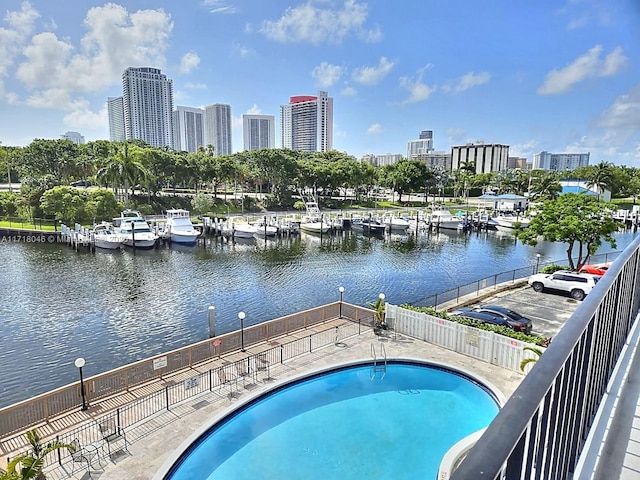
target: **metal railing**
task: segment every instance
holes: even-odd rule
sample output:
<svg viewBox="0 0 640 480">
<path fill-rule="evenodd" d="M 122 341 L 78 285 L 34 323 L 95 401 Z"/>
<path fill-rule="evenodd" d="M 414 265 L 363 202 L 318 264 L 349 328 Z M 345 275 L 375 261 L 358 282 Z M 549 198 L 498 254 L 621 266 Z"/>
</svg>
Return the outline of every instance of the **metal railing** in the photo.
<svg viewBox="0 0 640 480">
<path fill-rule="evenodd" d="M 618 258 L 560 331 L 544 354 L 528 374 L 451 477 L 452 480 L 501 479 L 548 479 L 561 480 L 571 478 L 600 403 L 604 396 L 610 377 L 638 314 L 640 306 L 640 239 L 636 239 Z"/>
<path fill-rule="evenodd" d="M 291 332 L 309 327 L 331 319 L 338 318 L 340 311 L 340 302 L 336 302 L 255 325 L 212 338 L 84 379 L 85 398 L 88 403 L 128 390 L 134 387 L 213 358 L 241 349 L 242 335 L 246 347 L 286 335 Z M 0 437 L 49 420 L 54 417 L 79 407 L 83 403 L 79 381 L 23 401 L 0 409 Z M 371 310 L 342 302 L 342 317 L 356 321 L 372 316 Z M 296 342 L 288 343 L 286 349 L 299 349 Z M 285 352 L 286 359 L 299 353 L 294 352 Z"/>
<path fill-rule="evenodd" d="M 537 262 L 530 266 L 519 268 L 485 277 L 470 283 L 442 292 L 420 298 L 412 303 L 412 305 L 422 307 L 432 307 L 436 309 L 446 303 L 454 301 L 459 302 L 461 298 L 470 295 L 475 294 L 479 296 L 481 292 L 486 292 L 486 289 L 502 287 L 509 284 L 513 284 L 541 271 L 545 267 L 551 265 L 568 265 L 567 257 L 552 261 L 542 262 Z M 619 256 L 622 252 L 610 252 L 612 253 L 599 254 L 590 256 L 590 263 L 602 263 L 611 262 Z"/>
<path fill-rule="evenodd" d="M 82 445 L 96 444 L 104 441 L 99 426 L 103 423 L 112 420 L 117 427 L 125 430 L 148 419 L 164 411 L 170 411 L 187 400 L 209 392 L 219 392 L 230 398 L 235 397 L 243 389 L 258 382 L 271 380 L 271 369 L 291 359 L 334 343 L 338 339 L 343 339 L 371 331 L 374 322 L 372 312 L 368 311 L 369 315 L 356 320 L 343 317 L 345 324 L 320 331 L 267 349 L 259 353 L 249 354 L 244 358 L 219 366 L 201 371 L 190 369 L 172 378 L 171 382 L 144 396 L 117 408 L 113 411 L 71 429 L 62 427 L 59 432 L 48 436 L 43 434 L 43 442 L 55 439 L 68 445 L 75 438 Z M 4 451 L 13 452 L 6 461 L 30 450 L 24 449 L 27 445 L 26 436 L 20 434 L 20 438 L 7 438 L 3 440 Z M 64 449 L 45 457 L 45 469 L 70 462 L 70 454 Z M 19 444 L 25 445 L 17 449 L 10 446 Z M 132 440 L 130 432 L 127 432 L 128 442 Z M 51 425 L 51 429 L 55 431 L 57 425 Z M 68 422 L 61 420 L 61 426 Z"/>
</svg>

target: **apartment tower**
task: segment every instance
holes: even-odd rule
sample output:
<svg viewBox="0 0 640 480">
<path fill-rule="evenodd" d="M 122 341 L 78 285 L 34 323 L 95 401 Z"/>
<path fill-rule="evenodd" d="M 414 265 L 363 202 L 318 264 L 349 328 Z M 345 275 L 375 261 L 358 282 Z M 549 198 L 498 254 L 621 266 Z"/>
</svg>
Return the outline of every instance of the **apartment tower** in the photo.
<svg viewBox="0 0 640 480">
<path fill-rule="evenodd" d="M 126 139 L 124 114 L 123 97 L 119 96 L 120 97 L 109 97 L 107 100 L 109 127 L 109 139 L 113 142 L 121 142 Z"/>
<path fill-rule="evenodd" d="M 204 138 L 204 126 L 205 110 L 199 108 L 195 108 L 182 106 L 177 106 L 173 113 L 173 148 L 177 151 L 197 152 L 200 147 L 205 147 Z"/>
<path fill-rule="evenodd" d="M 275 117 L 271 115 L 264 115 L 242 114 L 243 128 L 243 149 L 246 151 L 268 148 L 275 148 Z"/>
<path fill-rule="evenodd" d="M 213 104 L 205 107 L 205 144 L 214 146 L 214 155 L 227 155 L 232 153 L 232 128 L 231 109 L 230 105 L 224 104 Z"/>
<path fill-rule="evenodd" d="M 125 132 L 126 139 L 140 139 L 155 147 L 168 147 L 173 148 L 173 131 L 172 127 L 173 95 L 172 80 L 167 78 L 159 69 L 148 67 L 128 67 L 122 75 L 123 95 L 123 105 Z"/>
<path fill-rule="evenodd" d="M 325 152 L 333 149 L 332 141 L 333 129 L 333 98 L 329 97 L 326 91 L 319 91 L 317 96 L 292 96 L 288 105 L 281 105 L 281 139 L 282 147 L 300 151 L 317 152 Z"/>
</svg>

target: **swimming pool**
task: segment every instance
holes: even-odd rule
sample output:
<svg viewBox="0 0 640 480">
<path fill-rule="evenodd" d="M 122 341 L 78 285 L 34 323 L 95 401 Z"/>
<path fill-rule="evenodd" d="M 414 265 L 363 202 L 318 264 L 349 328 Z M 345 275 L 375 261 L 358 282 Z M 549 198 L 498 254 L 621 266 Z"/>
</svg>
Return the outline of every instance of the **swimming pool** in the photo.
<svg viewBox="0 0 640 480">
<path fill-rule="evenodd" d="M 313 375 L 279 387 L 247 403 L 211 426 L 191 444 L 165 474 L 155 477 L 170 480 L 265 479 L 281 478 L 314 480 L 331 478 L 350 479 L 376 478 L 413 479 L 435 478 L 443 456 L 458 441 L 487 426 L 499 411 L 498 401 L 488 388 L 461 373 L 428 364 L 405 361 L 393 361 L 388 364 L 385 371 L 376 371 L 370 363 L 347 366 Z"/>
</svg>

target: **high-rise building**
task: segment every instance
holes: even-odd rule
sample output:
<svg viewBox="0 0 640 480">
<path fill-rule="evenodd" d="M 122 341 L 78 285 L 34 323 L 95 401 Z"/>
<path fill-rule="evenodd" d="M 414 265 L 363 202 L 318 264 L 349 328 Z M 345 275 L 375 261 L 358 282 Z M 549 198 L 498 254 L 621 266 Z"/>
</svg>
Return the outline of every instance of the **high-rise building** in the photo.
<svg viewBox="0 0 640 480">
<path fill-rule="evenodd" d="M 544 151 L 533 155 L 533 163 L 532 168 L 553 171 L 560 171 L 573 170 L 580 167 L 589 165 L 589 161 L 590 153 L 565 153 L 555 154 Z"/>
<path fill-rule="evenodd" d="M 415 140 L 409 140 L 407 148 L 407 159 L 424 160 L 423 157 L 433 150 L 433 131 L 430 130 L 420 131 L 419 139 Z"/>
<path fill-rule="evenodd" d="M 227 155 L 232 153 L 232 128 L 231 109 L 230 105 L 224 104 L 213 104 L 205 107 L 205 144 L 214 146 L 214 155 Z"/>
<path fill-rule="evenodd" d="M 333 149 L 332 141 L 333 131 L 333 98 L 329 97 L 326 91 L 319 91 L 317 96 L 292 96 L 288 105 L 281 105 L 281 139 L 282 147 L 300 151 L 317 152 L 325 152 Z"/>
<path fill-rule="evenodd" d="M 64 134 L 59 137 L 62 139 L 66 139 L 71 141 L 77 145 L 80 145 L 85 144 L 85 137 L 78 132 L 70 131 L 68 131 Z"/>
<path fill-rule="evenodd" d="M 205 147 L 204 138 L 204 124 L 205 110 L 199 108 L 195 108 L 182 106 L 177 106 L 173 113 L 173 148 L 177 151 L 197 152 L 199 147 Z"/>
<path fill-rule="evenodd" d="M 173 82 L 164 75 L 159 69 L 148 67 L 128 67 L 122 75 L 123 95 L 123 104 L 125 131 L 126 139 L 140 139 L 155 147 L 163 147 L 167 146 L 173 148 L 172 114 L 173 110 Z"/>
<path fill-rule="evenodd" d="M 499 172 L 507 169 L 509 153 L 509 146 L 498 144 L 486 144 L 482 141 L 478 141 L 474 143 L 468 143 L 463 146 L 452 146 L 451 155 L 451 170 L 458 170 L 465 165 L 475 165 L 475 174 L 485 173 Z"/>
<path fill-rule="evenodd" d="M 242 114 L 243 128 L 243 149 L 247 151 L 265 148 L 275 148 L 275 117 L 271 115 L 264 115 Z"/>
<path fill-rule="evenodd" d="M 126 139 L 124 114 L 123 97 L 119 96 L 120 97 L 109 97 L 107 101 L 109 125 L 109 139 L 113 142 L 121 142 Z"/>
</svg>

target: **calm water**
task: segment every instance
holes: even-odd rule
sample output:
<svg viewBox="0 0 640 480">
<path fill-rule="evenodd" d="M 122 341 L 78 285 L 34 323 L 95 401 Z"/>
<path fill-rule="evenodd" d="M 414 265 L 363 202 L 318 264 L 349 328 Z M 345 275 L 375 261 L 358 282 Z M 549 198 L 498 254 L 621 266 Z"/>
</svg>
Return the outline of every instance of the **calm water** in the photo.
<svg viewBox="0 0 640 480">
<path fill-rule="evenodd" d="M 207 308 L 215 305 L 217 334 L 239 328 L 238 311 L 246 311 L 245 325 L 249 325 L 338 300 L 338 286 L 345 286 L 344 301 L 362 306 L 384 292 L 391 304 L 416 303 L 433 294 L 500 272 L 535 264 L 537 252 L 541 254 L 541 262 L 565 258 L 565 244 L 540 244 L 535 248 L 522 245 L 510 235 L 498 231 L 467 234 L 435 233 L 384 239 L 368 238 L 346 232 L 340 237 L 320 237 L 305 235 L 295 238 L 230 244 L 218 239 L 208 239 L 206 247 L 168 247 L 153 251 L 80 253 L 60 244 L 0 244 L 0 407 L 77 380 L 77 370 L 72 364 L 79 355 L 86 359 L 85 375 L 89 376 L 208 337 Z M 629 244 L 635 234 L 618 234 L 618 251 Z"/>
<path fill-rule="evenodd" d="M 372 380 L 372 366 L 362 366 L 339 370 L 298 383 L 271 394 L 246 408 L 206 434 L 168 478 L 175 480 L 257 479 L 296 478 L 308 480 L 382 478 L 407 479 L 435 479 L 442 456 L 459 440 L 487 426 L 498 412 L 498 404 L 488 392 L 468 379 L 445 370 L 406 363 L 389 364 L 385 376 L 378 372 Z"/>
</svg>

